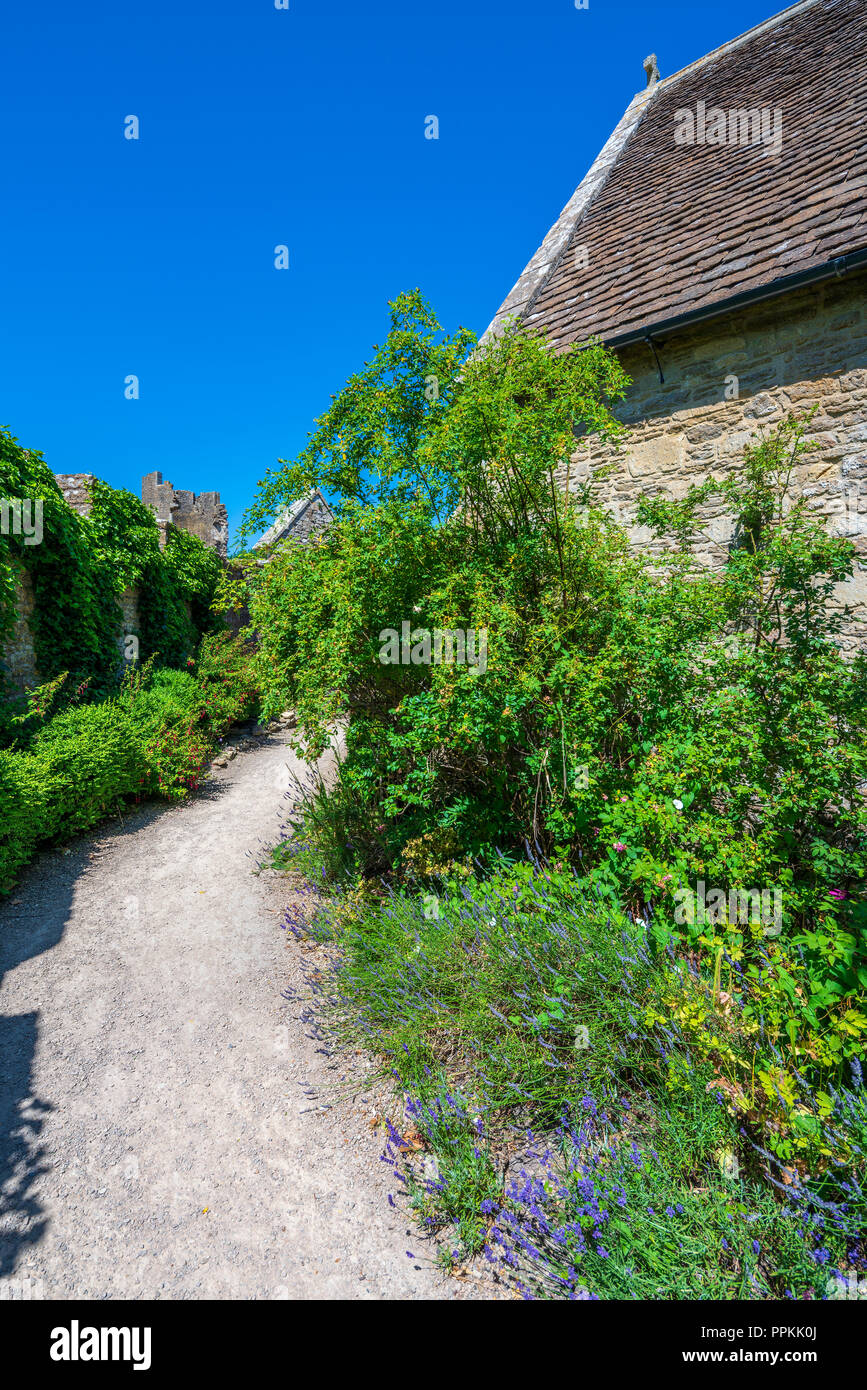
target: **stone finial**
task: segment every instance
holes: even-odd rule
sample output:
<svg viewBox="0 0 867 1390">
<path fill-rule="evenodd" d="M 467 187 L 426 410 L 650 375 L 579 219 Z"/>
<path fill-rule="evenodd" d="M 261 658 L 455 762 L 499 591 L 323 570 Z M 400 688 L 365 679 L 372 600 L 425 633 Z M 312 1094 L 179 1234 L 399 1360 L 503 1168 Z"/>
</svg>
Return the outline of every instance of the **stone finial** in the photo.
<svg viewBox="0 0 867 1390">
<path fill-rule="evenodd" d="M 656 55 L 652 54 L 645 58 L 643 65 L 647 78 L 647 87 L 653 85 L 660 80 L 660 73 Z"/>
</svg>

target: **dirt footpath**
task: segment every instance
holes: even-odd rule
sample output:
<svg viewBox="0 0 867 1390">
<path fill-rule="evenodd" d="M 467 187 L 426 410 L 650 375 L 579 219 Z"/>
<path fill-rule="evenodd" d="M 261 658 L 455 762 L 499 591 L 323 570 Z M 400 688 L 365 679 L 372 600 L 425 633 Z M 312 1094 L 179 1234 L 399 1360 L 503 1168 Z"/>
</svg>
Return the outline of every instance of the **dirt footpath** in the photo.
<svg viewBox="0 0 867 1390">
<path fill-rule="evenodd" d="M 402 1206 L 389 1207 L 387 1193 L 401 1186 L 378 1158 L 382 1140 L 371 1130 L 369 1097 L 333 1104 L 334 1063 L 300 1020 L 301 1008 L 280 998 L 294 970 L 294 940 L 279 928 L 288 893 L 273 874 L 252 872 L 289 810 L 286 763 L 301 775 L 280 734 L 229 762 L 193 800 L 176 808 L 147 806 L 96 836 L 40 856 L 0 910 L 0 1279 L 41 1281 L 44 1298 L 98 1299 L 451 1298 L 473 1296 L 431 1266 Z"/>
</svg>

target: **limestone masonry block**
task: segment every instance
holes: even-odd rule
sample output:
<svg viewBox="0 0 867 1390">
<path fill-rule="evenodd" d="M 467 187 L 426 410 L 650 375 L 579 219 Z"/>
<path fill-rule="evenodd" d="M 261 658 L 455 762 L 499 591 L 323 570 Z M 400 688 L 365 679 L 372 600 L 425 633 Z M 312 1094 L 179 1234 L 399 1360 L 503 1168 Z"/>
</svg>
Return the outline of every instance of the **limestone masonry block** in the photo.
<svg viewBox="0 0 867 1390">
<path fill-rule="evenodd" d="M 574 458 L 570 476 L 573 488 L 603 464 L 614 465 L 599 487 L 599 498 L 624 520 L 634 516 L 639 494 L 661 492 L 673 497 L 711 472 L 721 478 L 738 467 L 744 449 L 758 432 L 770 429 L 791 410 L 822 404 L 807 433 L 819 448 L 805 456 L 793 481 L 793 492 L 807 495 L 836 534 L 849 536 L 867 563 L 867 340 L 860 326 L 867 322 L 867 276 L 861 272 L 732 313 L 725 324 L 712 318 L 657 345 L 666 383 L 661 385 L 652 352 L 640 342 L 620 350 L 621 360 L 633 383 L 616 413 L 629 430 L 619 450 L 585 437 Z M 853 580 L 838 589 L 838 598 L 855 606 L 842 641 L 846 649 L 867 645 L 867 573 L 857 566 Z M 709 565 L 719 565 L 725 558 L 725 546 L 718 534 L 702 555 Z M 636 548 L 648 545 L 648 534 L 632 526 L 629 539 Z M 737 376 L 737 397 L 731 398 L 730 372 Z M 730 364 L 736 352 L 740 365 Z"/>
</svg>

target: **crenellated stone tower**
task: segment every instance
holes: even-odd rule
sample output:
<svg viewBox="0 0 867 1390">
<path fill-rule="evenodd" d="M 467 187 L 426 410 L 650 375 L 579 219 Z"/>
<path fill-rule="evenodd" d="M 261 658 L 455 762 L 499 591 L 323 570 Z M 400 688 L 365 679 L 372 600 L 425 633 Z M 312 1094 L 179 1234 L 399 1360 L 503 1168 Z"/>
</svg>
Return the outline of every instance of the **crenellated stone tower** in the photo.
<svg viewBox="0 0 867 1390">
<path fill-rule="evenodd" d="M 163 481 L 162 474 L 155 471 L 142 479 L 142 500 L 155 514 L 161 535 L 160 546 L 164 546 L 168 526 L 172 525 L 196 536 L 223 559 L 227 558 L 228 540 L 228 515 L 218 492 L 204 492 L 197 495 L 191 491 L 175 489 L 170 481 Z"/>
</svg>

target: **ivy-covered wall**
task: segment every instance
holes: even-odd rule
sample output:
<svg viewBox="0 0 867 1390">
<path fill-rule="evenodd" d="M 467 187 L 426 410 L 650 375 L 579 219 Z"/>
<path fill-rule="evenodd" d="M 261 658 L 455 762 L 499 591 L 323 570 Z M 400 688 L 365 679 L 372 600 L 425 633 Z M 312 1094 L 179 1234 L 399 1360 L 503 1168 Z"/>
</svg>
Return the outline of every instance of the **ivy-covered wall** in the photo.
<svg viewBox="0 0 867 1390">
<path fill-rule="evenodd" d="M 18 568 L 15 578 L 14 603 L 15 621 L 2 652 L 2 661 L 7 682 L 13 689 L 23 691 L 36 685 L 38 681 L 34 647 L 30 625 L 34 607 L 33 586 L 28 572 L 23 566 Z"/>
<path fill-rule="evenodd" d="M 181 665 L 192 651 L 202 633 L 215 625 L 210 605 L 221 569 L 219 557 L 192 534 L 170 528 L 164 549 L 160 549 L 160 532 L 152 512 L 131 492 L 112 488 L 95 478 L 89 486 L 89 513 L 71 507 L 40 453 L 23 449 L 11 434 L 0 429 L 0 503 L 6 502 L 0 521 L 0 676 L 8 693 L 67 672 L 76 686 L 84 682 L 94 694 L 114 688 L 125 666 L 124 635 L 137 620 L 138 655 L 142 661 L 154 655 L 158 665 Z M 22 523 L 16 527 L 16 507 L 21 508 Z"/>
</svg>

